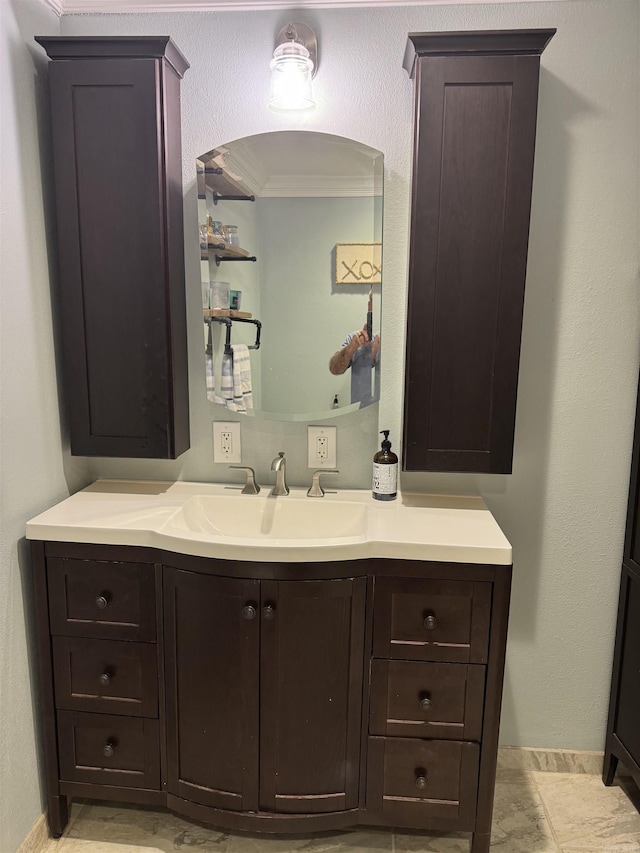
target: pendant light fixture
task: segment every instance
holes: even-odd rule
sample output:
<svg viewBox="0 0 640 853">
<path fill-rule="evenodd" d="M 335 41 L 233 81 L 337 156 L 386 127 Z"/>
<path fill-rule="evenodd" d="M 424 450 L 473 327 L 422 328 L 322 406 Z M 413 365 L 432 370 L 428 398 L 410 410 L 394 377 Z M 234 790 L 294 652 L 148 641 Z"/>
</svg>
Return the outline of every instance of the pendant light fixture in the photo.
<svg viewBox="0 0 640 853">
<path fill-rule="evenodd" d="M 281 112 L 308 110 L 315 106 L 312 93 L 311 82 L 317 68 L 317 42 L 314 32 L 309 26 L 299 23 L 290 23 L 279 32 L 276 38 L 275 50 L 270 64 L 271 74 L 271 93 L 268 106 L 272 111 Z"/>
</svg>

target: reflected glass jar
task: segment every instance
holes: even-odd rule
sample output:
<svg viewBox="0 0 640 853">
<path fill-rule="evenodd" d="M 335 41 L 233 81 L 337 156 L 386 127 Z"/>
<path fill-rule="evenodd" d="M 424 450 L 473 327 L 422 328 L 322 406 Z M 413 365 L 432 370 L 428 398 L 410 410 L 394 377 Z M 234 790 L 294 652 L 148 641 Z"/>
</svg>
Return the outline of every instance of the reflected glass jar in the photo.
<svg viewBox="0 0 640 853">
<path fill-rule="evenodd" d="M 235 246 L 239 246 L 238 227 L 235 225 L 224 225 L 224 236 L 226 241 L 231 245 Z"/>
</svg>

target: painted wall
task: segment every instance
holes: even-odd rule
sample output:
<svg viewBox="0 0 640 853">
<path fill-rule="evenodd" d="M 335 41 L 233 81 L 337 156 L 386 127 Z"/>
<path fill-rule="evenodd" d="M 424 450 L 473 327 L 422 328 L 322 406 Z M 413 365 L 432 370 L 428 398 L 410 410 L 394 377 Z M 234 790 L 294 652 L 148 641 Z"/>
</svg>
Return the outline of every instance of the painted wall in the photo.
<svg viewBox="0 0 640 853">
<path fill-rule="evenodd" d="M 465 6 L 461 5 L 307 11 L 301 17 L 317 29 L 322 61 L 314 86 L 319 106 L 308 119 L 269 114 L 267 67 L 274 35 L 288 17 L 280 12 L 120 16 L 70 16 L 61 23 L 64 34 L 171 34 L 192 63 L 183 83 L 183 139 L 188 296 L 191 339 L 198 340 L 199 283 L 193 161 L 198 154 L 228 140 L 283 127 L 301 127 L 353 137 L 385 154 L 383 339 L 384 356 L 379 420 L 369 409 L 340 421 L 338 451 L 341 485 L 367 487 L 379 428 L 389 428 L 397 449 L 401 435 L 407 243 L 411 157 L 412 85 L 401 65 L 408 31 L 557 27 L 558 33 L 542 57 L 537 149 L 513 476 L 413 475 L 401 478 L 404 489 L 481 492 L 514 546 L 514 586 L 502 731 L 503 744 L 592 749 L 603 747 L 639 357 L 638 262 L 638 3 L 617 0 L 610 2 L 527 3 Z M 211 410 L 204 402 L 201 354 L 191 345 L 192 449 L 173 464 L 93 460 L 92 475 L 228 479 L 228 472 L 211 462 Z M 270 482 L 269 461 L 280 448 L 286 450 L 293 482 L 306 483 L 305 424 L 252 423 L 242 427 L 244 460 L 257 467 L 260 480 Z"/>
<path fill-rule="evenodd" d="M 300 17 L 315 27 L 321 43 L 321 67 L 314 84 L 319 106 L 310 117 L 296 119 L 267 112 L 268 64 L 275 33 L 288 17 L 279 12 L 67 16 L 59 24 L 62 34 L 171 34 L 192 63 L 183 83 L 183 154 L 191 383 L 192 449 L 174 462 L 70 459 L 59 418 L 54 349 L 56 318 L 51 316 L 48 265 L 38 240 L 51 235 L 50 179 L 46 164 L 43 117 L 42 54 L 32 43 L 33 33 L 58 32 L 58 20 L 36 0 L 4 0 L 2 8 L 2 464 L 2 501 L 0 683 L 1 850 L 13 851 L 39 812 L 30 678 L 32 627 L 28 622 L 30 588 L 23 536 L 24 520 L 98 475 L 228 481 L 230 472 L 212 462 L 211 423 L 214 411 L 204 394 L 200 276 L 194 163 L 196 156 L 229 139 L 295 126 L 352 137 L 385 153 L 383 383 L 379 415 L 371 408 L 340 421 L 338 455 L 342 486 L 368 487 L 378 428 L 390 428 L 397 450 L 401 433 L 407 245 L 411 157 L 412 85 L 400 64 L 408 31 L 556 26 L 559 31 L 542 58 L 537 149 L 513 476 L 404 475 L 403 489 L 481 492 L 514 546 L 514 584 L 501 742 L 526 746 L 601 749 L 603 745 L 639 358 L 638 261 L 639 8 L 635 0 L 305 11 Z M 287 452 L 292 483 L 306 483 L 306 424 L 243 422 L 243 459 L 256 467 L 261 482 L 270 482 L 269 462 L 279 449 Z"/>
<path fill-rule="evenodd" d="M 38 0 L 4 0 L 0 5 L 0 112 L 1 154 L 0 231 L 2 239 L 0 287 L 1 352 L 0 365 L 1 404 L 0 459 L 1 473 L 0 604 L 0 851 L 14 853 L 42 810 L 37 752 L 35 673 L 30 562 L 24 535 L 25 521 L 89 482 L 88 462 L 69 458 L 64 425 L 60 425 L 54 334 L 58 322 L 52 317 L 48 253 L 53 235 L 50 174 L 40 166 L 42 150 L 48 151 L 46 95 L 40 73 L 47 60 L 33 40 L 33 35 L 58 34 L 60 20 Z"/>
<path fill-rule="evenodd" d="M 514 466 L 512 476 L 404 475 L 403 489 L 481 492 L 514 546 L 514 584 L 501 742 L 512 745 L 596 749 L 603 748 L 639 358 L 638 253 L 638 105 L 639 7 L 634 1 L 576 2 L 311 10 L 299 16 L 317 29 L 322 60 L 315 84 L 318 108 L 307 118 L 272 115 L 266 108 L 269 83 L 267 69 L 274 35 L 288 18 L 281 12 L 68 16 L 61 22 L 64 34 L 171 34 L 192 64 L 183 81 L 183 149 L 189 326 L 191 341 L 200 341 L 195 183 L 193 165 L 196 155 L 230 139 L 286 127 L 301 127 L 355 138 L 385 154 L 383 342 L 382 392 L 379 417 L 369 409 L 340 421 L 337 451 L 341 485 L 367 488 L 379 428 L 390 428 L 396 449 L 400 444 L 411 156 L 412 85 L 401 65 L 407 35 L 410 31 L 558 27 L 558 33 L 542 57 L 537 145 Z M 91 475 L 230 479 L 228 471 L 211 463 L 211 409 L 204 399 L 200 346 L 190 345 L 192 449 L 175 463 L 93 460 Z M 293 483 L 306 483 L 306 424 L 243 423 L 243 459 L 257 468 L 259 481 L 270 482 L 269 462 L 279 449 L 286 450 Z"/>
</svg>

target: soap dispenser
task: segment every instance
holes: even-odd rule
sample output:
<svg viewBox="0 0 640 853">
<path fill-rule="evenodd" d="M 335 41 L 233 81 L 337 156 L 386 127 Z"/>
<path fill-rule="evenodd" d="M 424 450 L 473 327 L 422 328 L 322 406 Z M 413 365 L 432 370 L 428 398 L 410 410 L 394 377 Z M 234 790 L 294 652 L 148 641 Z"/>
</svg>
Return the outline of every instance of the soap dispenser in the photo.
<svg viewBox="0 0 640 853">
<path fill-rule="evenodd" d="M 381 444 L 381 450 L 374 455 L 373 464 L 373 479 L 372 490 L 373 498 L 384 501 L 389 501 L 397 498 L 398 458 L 396 454 L 391 451 L 391 443 L 388 438 L 390 430 L 381 430 L 384 438 Z"/>
</svg>

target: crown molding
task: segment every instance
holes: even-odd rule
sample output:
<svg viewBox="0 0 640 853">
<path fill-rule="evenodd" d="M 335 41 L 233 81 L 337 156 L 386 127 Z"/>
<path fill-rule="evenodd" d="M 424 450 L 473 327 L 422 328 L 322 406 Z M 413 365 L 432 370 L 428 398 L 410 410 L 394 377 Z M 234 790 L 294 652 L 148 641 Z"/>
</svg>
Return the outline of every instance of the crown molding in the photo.
<svg viewBox="0 0 640 853">
<path fill-rule="evenodd" d="M 60 18 L 64 11 L 64 0 L 42 0 L 45 6 L 49 6 Z"/>
<path fill-rule="evenodd" d="M 466 3 L 484 4 L 488 0 L 41 0 L 60 16 L 67 14 L 98 13 L 117 13 L 217 11 L 269 10 L 315 8 L 313 9 L 398 6 L 451 5 Z M 491 0 L 491 2 L 508 3 L 531 2 L 549 2 L 549 0 Z M 551 2 L 561 2 L 561 0 L 551 0 Z"/>
</svg>

